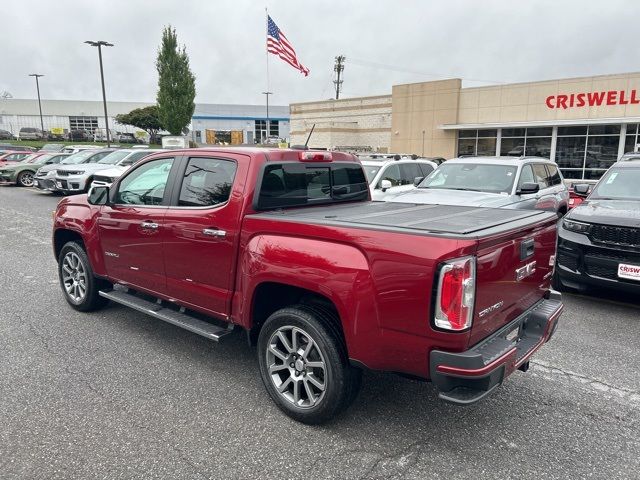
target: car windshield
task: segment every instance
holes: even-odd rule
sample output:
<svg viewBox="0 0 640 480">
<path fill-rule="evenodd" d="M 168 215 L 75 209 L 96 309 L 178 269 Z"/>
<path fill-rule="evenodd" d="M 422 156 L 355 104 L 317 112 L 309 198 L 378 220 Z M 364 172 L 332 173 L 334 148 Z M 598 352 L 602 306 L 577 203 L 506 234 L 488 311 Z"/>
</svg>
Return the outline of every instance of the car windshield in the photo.
<svg viewBox="0 0 640 480">
<path fill-rule="evenodd" d="M 477 191 L 491 193 L 510 193 L 516 176 L 517 166 L 470 163 L 446 163 L 441 165 L 423 181 L 419 184 L 418 188 L 442 189 Z"/>
<path fill-rule="evenodd" d="M 381 165 L 363 165 L 363 169 L 364 169 L 368 184 L 371 184 L 378 172 L 380 171 Z"/>
<path fill-rule="evenodd" d="M 592 200 L 616 199 L 623 200 L 640 200 L 640 191 L 637 189 L 640 184 L 640 165 L 636 168 L 611 168 L 598 183 L 588 198 Z"/>
<path fill-rule="evenodd" d="M 81 163 L 89 158 L 94 154 L 95 154 L 95 150 L 85 150 L 71 155 L 61 162 L 61 164 L 77 164 Z"/>
<path fill-rule="evenodd" d="M 103 164 L 115 164 L 117 163 L 132 153 L 129 151 L 114 151 L 101 159 L 96 163 Z"/>
</svg>

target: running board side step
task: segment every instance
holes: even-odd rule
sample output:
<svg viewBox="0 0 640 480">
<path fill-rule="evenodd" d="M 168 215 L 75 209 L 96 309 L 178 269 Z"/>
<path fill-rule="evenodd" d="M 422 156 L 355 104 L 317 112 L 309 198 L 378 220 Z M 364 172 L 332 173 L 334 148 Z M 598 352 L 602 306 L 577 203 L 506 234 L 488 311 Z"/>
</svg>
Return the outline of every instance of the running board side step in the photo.
<svg viewBox="0 0 640 480">
<path fill-rule="evenodd" d="M 233 331 L 234 325 L 230 324 L 227 328 L 221 327 L 204 321 L 181 312 L 175 311 L 160 304 L 143 299 L 135 295 L 119 289 L 115 289 L 110 291 L 99 291 L 99 295 L 110 300 L 141 312 L 166 322 L 200 335 L 216 342 Z"/>
</svg>

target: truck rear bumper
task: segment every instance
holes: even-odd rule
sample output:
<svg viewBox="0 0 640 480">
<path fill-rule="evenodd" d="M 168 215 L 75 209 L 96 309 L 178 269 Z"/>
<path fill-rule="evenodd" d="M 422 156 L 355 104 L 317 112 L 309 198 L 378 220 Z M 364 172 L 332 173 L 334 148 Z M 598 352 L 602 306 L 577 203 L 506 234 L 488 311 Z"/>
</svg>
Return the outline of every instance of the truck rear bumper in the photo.
<svg viewBox="0 0 640 480">
<path fill-rule="evenodd" d="M 527 370 L 530 357 L 545 343 L 551 338 L 555 331 L 563 306 L 560 292 L 551 291 L 548 298 L 542 300 L 511 322 L 478 344 L 468 351 L 456 353 L 433 350 L 430 354 L 430 369 L 431 379 L 438 389 L 440 398 L 449 402 L 466 405 L 477 402 L 501 385 L 505 378 L 518 369 Z"/>
</svg>

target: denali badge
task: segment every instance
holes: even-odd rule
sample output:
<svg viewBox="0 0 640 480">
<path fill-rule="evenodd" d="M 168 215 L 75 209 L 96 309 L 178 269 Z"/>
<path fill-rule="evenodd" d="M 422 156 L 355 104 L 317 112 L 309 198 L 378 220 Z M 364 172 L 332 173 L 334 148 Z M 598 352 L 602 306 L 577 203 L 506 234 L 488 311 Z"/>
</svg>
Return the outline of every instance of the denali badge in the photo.
<svg viewBox="0 0 640 480">
<path fill-rule="evenodd" d="M 533 261 L 524 266 L 520 268 L 516 269 L 516 281 L 520 281 L 529 276 L 533 274 L 536 270 L 536 261 Z"/>
<path fill-rule="evenodd" d="M 499 309 L 504 305 L 504 301 L 501 301 L 479 312 L 479 314 L 478 314 L 480 318 Z"/>
<path fill-rule="evenodd" d="M 119 256 L 118 254 L 106 251 L 105 250 L 105 255 L 107 256 L 114 257 L 118 258 Z"/>
</svg>

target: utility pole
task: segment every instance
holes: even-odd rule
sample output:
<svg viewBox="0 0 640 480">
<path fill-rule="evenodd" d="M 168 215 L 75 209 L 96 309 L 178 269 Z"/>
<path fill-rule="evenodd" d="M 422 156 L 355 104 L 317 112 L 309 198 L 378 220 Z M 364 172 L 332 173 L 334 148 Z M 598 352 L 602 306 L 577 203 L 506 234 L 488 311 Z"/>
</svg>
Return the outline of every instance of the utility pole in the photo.
<svg viewBox="0 0 640 480">
<path fill-rule="evenodd" d="M 42 116 L 41 100 L 39 88 L 39 78 L 44 76 L 43 74 L 39 74 L 33 73 L 28 76 L 35 77 L 37 89 L 38 102 L 41 127 L 42 133 L 44 136 L 43 114 Z"/>
<path fill-rule="evenodd" d="M 347 57 L 340 55 L 335 57 L 335 61 L 334 72 L 336 72 L 336 78 L 333 82 L 335 85 L 336 96 L 336 100 L 340 99 L 339 98 L 340 92 L 342 86 L 343 80 L 341 80 L 341 75 L 344 69 L 344 63 Z"/>
<path fill-rule="evenodd" d="M 267 140 L 270 135 L 270 127 L 269 106 L 269 95 L 271 95 L 274 93 L 269 91 L 262 92 L 266 97 L 266 132 L 265 141 Z"/>
<path fill-rule="evenodd" d="M 108 119 L 106 97 L 104 79 L 102 58 L 101 47 L 111 47 L 115 45 L 105 41 L 85 41 L 84 43 L 98 48 L 99 58 L 100 71 L 102 90 L 104 111 L 105 123 L 106 136 L 107 142 L 107 148 L 111 147 L 110 146 L 110 135 Z"/>
</svg>

